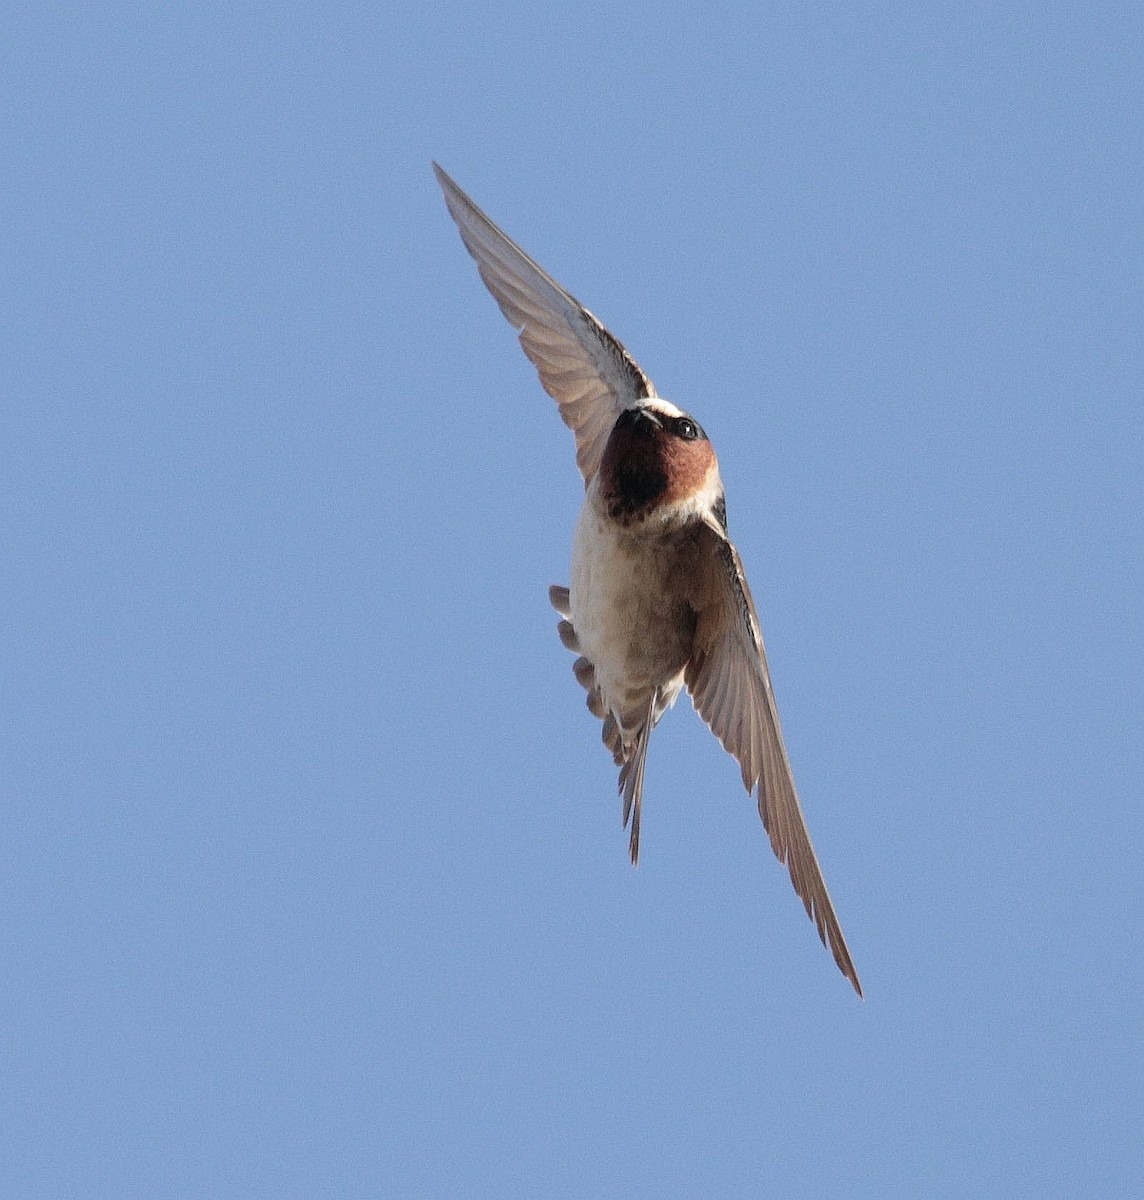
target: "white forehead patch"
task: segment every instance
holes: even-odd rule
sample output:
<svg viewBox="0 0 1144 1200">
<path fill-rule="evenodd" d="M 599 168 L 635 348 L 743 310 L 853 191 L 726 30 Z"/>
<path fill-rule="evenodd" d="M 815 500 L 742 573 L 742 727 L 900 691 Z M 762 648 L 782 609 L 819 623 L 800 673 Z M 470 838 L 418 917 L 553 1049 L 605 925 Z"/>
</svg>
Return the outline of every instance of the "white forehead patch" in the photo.
<svg viewBox="0 0 1144 1200">
<path fill-rule="evenodd" d="M 669 401 L 659 397 L 645 399 L 640 401 L 639 407 L 673 418 L 683 417 L 689 415 Z"/>
</svg>

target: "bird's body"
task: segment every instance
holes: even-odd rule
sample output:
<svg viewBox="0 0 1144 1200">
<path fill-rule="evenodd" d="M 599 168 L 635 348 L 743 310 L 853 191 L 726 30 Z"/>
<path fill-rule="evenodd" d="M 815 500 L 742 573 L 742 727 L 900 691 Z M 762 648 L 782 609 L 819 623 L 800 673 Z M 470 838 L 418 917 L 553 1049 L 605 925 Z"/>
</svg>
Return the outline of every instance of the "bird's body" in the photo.
<svg viewBox="0 0 1144 1200">
<path fill-rule="evenodd" d="M 619 767 L 625 826 L 630 823 L 631 861 L 638 857 L 644 770 L 650 733 L 686 686 L 699 713 L 739 763 L 748 792 L 758 789 L 760 813 L 777 856 L 788 865 L 794 886 L 845 976 L 862 992 L 806 830 L 781 732 L 757 617 L 739 557 L 728 536 L 724 492 L 714 451 L 703 430 L 686 412 L 657 396 L 650 381 L 611 334 L 484 215 L 440 168 L 435 168 L 450 210 L 487 286 L 519 333 L 521 343 L 576 436 L 577 458 L 585 483 L 584 500 L 574 536 L 570 586 L 549 589 L 563 644 L 578 655 L 573 672 L 588 692 L 588 708 L 603 721 L 603 738 Z"/>
<path fill-rule="evenodd" d="M 606 710 L 614 713 L 621 728 L 631 731 L 637 727 L 652 691 L 658 690 L 669 706 L 683 686 L 683 672 L 691 652 L 695 623 L 684 585 L 692 571 L 696 551 L 694 531 L 685 526 L 671 530 L 633 530 L 616 525 L 587 498 L 582 508 L 573 542 L 569 613 L 582 653 L 591 661 Z"/>
</svg>

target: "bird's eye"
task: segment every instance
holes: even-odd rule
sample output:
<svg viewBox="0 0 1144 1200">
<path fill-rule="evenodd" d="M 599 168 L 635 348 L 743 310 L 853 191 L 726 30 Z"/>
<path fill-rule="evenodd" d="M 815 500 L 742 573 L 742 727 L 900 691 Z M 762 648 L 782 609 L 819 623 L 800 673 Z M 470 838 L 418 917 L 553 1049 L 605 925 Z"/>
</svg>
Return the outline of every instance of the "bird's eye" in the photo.
<svg viewBox="0 0 1144 1200">
<path fill-rule="evenodd" d="M 688 441 L 695 440 L 700 436 L 699 429 L 695 422 L 688 418 L 679 418 L 675 423 L 675 433 L 681 438 Z"/>
</svg>

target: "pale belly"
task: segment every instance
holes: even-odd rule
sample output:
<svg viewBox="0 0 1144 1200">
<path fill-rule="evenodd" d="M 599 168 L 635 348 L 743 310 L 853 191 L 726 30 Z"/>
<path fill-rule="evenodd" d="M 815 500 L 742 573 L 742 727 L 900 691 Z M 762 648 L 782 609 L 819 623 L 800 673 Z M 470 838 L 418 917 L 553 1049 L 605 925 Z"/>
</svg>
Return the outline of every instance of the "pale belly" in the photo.
<svg viewBox="0 0 1144 1200">
<path fill-rule="evenodd" d="M 652 691 L 661 690 L 660 710 L 673 702 L 682 686 L 682 673 L 691 653 L 696 618 L 686 600 L 689 557 L 694 553 L 694 540 L 685 533 L 649 533 L 628 531 L 601 517 L 588 502 L 583 506 L 574 538 L 570 590 L 571 619 L 583 654 L 593 663 L 604 701 L 624 727 L 638 723 Z"/>
</svg>

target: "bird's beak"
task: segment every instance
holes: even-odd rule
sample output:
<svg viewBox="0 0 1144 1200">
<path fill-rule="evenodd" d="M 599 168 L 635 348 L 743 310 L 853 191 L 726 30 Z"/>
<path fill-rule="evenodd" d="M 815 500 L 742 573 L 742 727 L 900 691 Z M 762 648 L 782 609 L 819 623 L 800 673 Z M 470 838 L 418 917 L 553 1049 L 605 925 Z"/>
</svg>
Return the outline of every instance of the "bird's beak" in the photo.
<svg viewBox="0 0 1144 1200">
<path fill-rule="evenodd" d="M 635 417 L 650 424 L 657 429 L 662 428 L 662 423 L 658 415 L 654 412 L 644 407 L 637 407 L 635 410 Z"/>
</svg>

